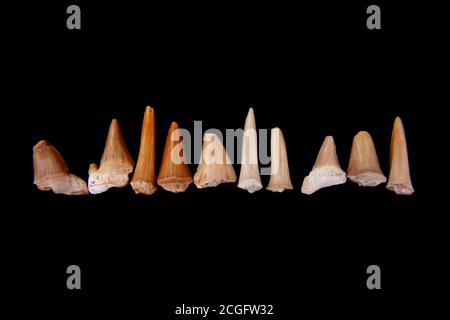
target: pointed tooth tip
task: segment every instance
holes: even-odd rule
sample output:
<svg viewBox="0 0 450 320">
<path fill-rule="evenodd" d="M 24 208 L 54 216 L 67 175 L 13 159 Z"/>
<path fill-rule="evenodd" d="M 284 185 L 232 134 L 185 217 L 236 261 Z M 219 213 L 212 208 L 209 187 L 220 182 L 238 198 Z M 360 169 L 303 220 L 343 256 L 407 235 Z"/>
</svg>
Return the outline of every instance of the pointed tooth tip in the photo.
<svg viewBox="0 0 450 320">
<path fill-rule="evenodd" d="M 399 128 L 403 127 L 403 123 L 401 118 L 398 116 L 397 116 L 394 121 L 394 128 L 398 128 L 401 127 Z"/>
<path fill-rule="evenodd" d="M 214 136 L 214 138 L 218 137 L 217 134 L 216 134 L 212 132 L 207 132 L 204 134 L 204 138 L 202 139 L 206 140 L 207 137 L 209 141 L 211 137 L 212 139 Z"/>
<path fill-rule="evenodd" d="M 51 144 L 46 140 L 41 140 L 35 144 L 33 148 L 33 150 L 41 150 L 47 147 L 51 146 Z"/>
</svg>

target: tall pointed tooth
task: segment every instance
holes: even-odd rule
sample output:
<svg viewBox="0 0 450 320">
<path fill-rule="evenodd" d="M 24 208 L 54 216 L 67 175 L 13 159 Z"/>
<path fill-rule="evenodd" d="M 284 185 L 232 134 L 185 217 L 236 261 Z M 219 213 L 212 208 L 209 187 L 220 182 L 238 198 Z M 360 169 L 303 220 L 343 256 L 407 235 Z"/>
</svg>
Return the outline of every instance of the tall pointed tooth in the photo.
<svg viewBox="0 0 450 320">
<path fill-rule="evenodd" d="M 361 131 L 354 137 L 347 173 L 347 177 L 352 181 L 358 183 L 359 186 L 375 186 L 386 181 L 386 178 L 382 172 L 379 163 L 375 147 L 371 135 L 365 131 Z"/>
<path fill-rule="evenodd" d="M 238 185 L 239 188 L 246 190 L 250 193 L 260 190 L 262 187 L 259 170 L 258 161 L 258 148 L 255 118 L 253 108 L 250 108 L 245 122 L 244 132 L 242 144 L 242 153 L 241 168 Z"/>
<path fill-rule="evenodd" d="M 123 187 L 129 184 L 129 174 L 133 171 L 134 161 L 129 153 L 124 140 L 117 120 L 113 119 L 110 126 L 99 169 L 96 164 L 91 164 L 89 170 L 88 188 L 90 193 L 95 194 L 101 193 L 106 191 L 112 187 Z"/>
<path fill-rule="evenodd" d="M 393 191 L 398 194 L 405 195 L 411 195 L 414 191 L 411 181 L 410 176 L 408 156 L 407 146 L 403 124 L 401 118 L 397 117 L 394 122 L 391 140 L 390 155 L 390 172 L 387 187 L 388 189 Z"/>
<path fill-rule="evenodd" d="M 136 194 L 143 193 L 141 194 L 152 195 L 157 189 L 155 178 L 155 117 L 153 108 L 147 105 L 144 115 L 141 133 L 140 147 L 138 159 L 132 180 L 130 184 Z"/>
<path fill-rule="evenodd" d="M 222 183 L 235 182 L 237 178 L 229 156 L 224 147 L 219 137 L 213 133 L 205 133 L 203 140 L 203 145 L 202 154 L 197 169 L 197 171 L 194 176 L 194 183 L 199 188 L 214 187 Z"/>
<path fill-rule="evenodd" d="M 327 136 L 324 141 L 320 149 L 312 170 L 304 179 L 301 192 L 309 195 L 322 188 L 345 183 L 346 181 L 346 174 L 340 167 L 336 151 L 336 147 L 332 136 Z"/>
<path fill-rule="evenodd" d="M 181 134 L 177 122 L 172 122 L 166 139 L 166 143 L 160 169 L 157 181 L 160 186 L 165 190 L 176 193 L 180 192 L 184 192 L 193 181 L 191 173 L 185 157 L 183 138 Z"/>
<path fill-rule="evenodd" d="M 291 182 L 286 147 L 284 137 L 282 131 L 278 128 L 273 128 L 271 131 L 271 174 L 269 183 L 266 189 L 270 191 L 277 192 L 281 192 L 287 189 L 294 189 Z"/>
<path fill-rule="evenodd" d="M 60 153 L 48 142 L 44 140 L 40 140 L 33 148 L 34 181 L 34 182 L 40 190 L 53 190 L 53 192 L 57 194 L 78 195 L 88 194 L 87 186 L 85 181 L 77 176 L 69 173 L 68 167 Z"/>
</svg>

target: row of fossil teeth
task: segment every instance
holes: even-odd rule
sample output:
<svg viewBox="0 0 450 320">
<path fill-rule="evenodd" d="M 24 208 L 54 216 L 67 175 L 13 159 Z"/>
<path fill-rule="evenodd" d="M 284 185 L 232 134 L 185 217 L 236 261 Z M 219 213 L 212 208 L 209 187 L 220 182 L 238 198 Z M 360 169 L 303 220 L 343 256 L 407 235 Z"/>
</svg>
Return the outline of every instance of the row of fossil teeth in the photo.
<svg viewBox="0 0 450 320">
<path fill-rule="evenodd" d="M 157 190 L 157 185 L 170 192 L 184 192 L 192 182 L 199 188 L 213 187 L 222 183 L 235 182 L 237 178 L 231 161 L 219 137 L 212 133 L 206 133 L 203 138 L 203 148 L 197 171 L 193 177 L 184 158 L 184 145 L 176 121 L 171 124 L 168 133 L 158 178 L 155 174 L 155 116 L 152 107 L 147 107 L 144 115 L 138 160 L 130 183 L 135 193 L 151 195 Z M 129 183 L 129 177 L 134 167 L 134 162 L 126 146 L 117 120 L 112 119 L 99 168 L 96 164 L 90 164 L 88 185 L 80 178 L 70 173 L 62 156 L 52 145 L 45 141 L 40 141 L 33 149 L 35 183 L 40 190 L 52 190 L 56 193 L 75 195 L 91 193 L 96 194 L 104 192 L 113 187 L 126 187 Z M 311 194 L 322 188 L 345 183 L 347 177 L 361 186 L 375 186 L 387 181 L 381 170 L 373 141 L 369 133 L 361 131 L 354 138 L 347 173 L 340 168 L 333 136 L 329 136 L 325 138 L 311 172 L 304 179 L 301 191 L 306 194 Z M 390 173 L 387 188 L 398 194 L 411 195 L 414 191 L 410 178 L 408 158 L 404 128 L 401 120 L 398 116 L 395 120 L 391 139 L 390 162 Z M 258 146 L 254 110 L 250 108 L 245 124 L 242 148 L 242 159 L 238 187 L 252 193 L 262 188 L 258 164 Z M 290 177 L 287 153 L 283 134 L 279 128 L 272 128 L 271 133 L 271 175 L 267 190 L 278 192 L 293 188 Z"/>
</svg>

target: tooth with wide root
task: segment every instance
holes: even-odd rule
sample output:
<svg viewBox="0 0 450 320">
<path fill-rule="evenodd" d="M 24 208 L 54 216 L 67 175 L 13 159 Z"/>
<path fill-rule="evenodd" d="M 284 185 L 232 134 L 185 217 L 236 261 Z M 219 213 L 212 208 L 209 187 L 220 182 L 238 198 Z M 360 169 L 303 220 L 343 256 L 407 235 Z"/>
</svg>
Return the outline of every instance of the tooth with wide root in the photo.
<svg viewBox="0 0 450 320">
<path fill-rule="evenodd" d="M 99 169 L 96 164 L 90 164 L 89 171 L 88 187 L 90 193 L 95 194 L 101 193 L 106 191 L 112 187 L 124 187 L 128 185 L 129 181 L 129 175 L 133 170 L 134 162 L 128 151 L 117 120 L 113 119 L 110 126 Z"/>
<path fill-rule="evenodd" d="M 33 148 L 34 181 L 38 188 L 45 191 L 52 190 L 55 194 L 78 195 L 88 194 L 87 186 L 85 181 L 77 176 L 69 173 L 68 167 L 60 153 L 48 142 L 44 140 L 40 140 Z"/>
<path fill-rule="evenodd" d="M 358 183 L 359 186 L 376 186 L 382 183 L 386 182 L 386 178 L 382 172 L 379 163 L 375 147 L 371 135 L 365 131 L 361 131 L 354 137 L 351 152 L 347 173 L 347 177 L 352 181 Z"/>
<path fill-rule="evenodd" d="M 203 146 L 202 153 L 199 164 L 197 168 L 197 171 L 194 176 L 194 183 L 199 188 L 214 187 L 222 183 L 235 182 L 237 178 L 229 156 L 224 147 L 219 137 L 213 133 L 205 133 L 203 140 Z"/>
<path fill-rule="evenodd" d="M 250 193 L 260 190 L 262 187 L 259 170 L 258 161 L 258 149 L 256 127 L 254 112 L 252 108 L 250 108 L 245 123 L 242 145 L 242 153 L 241 168 L 238 185 L 239 188 L 246 190 Z"/>
<path fill-rule="evenodd" d="M 273 128 L 271 131 L 271 174 L 269 183 L 266 189 L 270 191 L 277 192 L 281 192 L 287 189 L 294 189 L 291 182 L 286 147 L 284 137 L 282 131 L 278 128 Z"/>
<path fill-rule="evenodd" d="M 131 183 L 130 183 L 133 189 L 136 194 L 143 193 L 141 194 L 152 195 L 157 189 L 155 178 L 155 117 L 153 108 L 147 105 L 144 116 L 141 133 L 140 147 L 138 159 Z"/>
<path fill-rule="evenodd" d="M 176 193 L 180 192 L 184 192 L 193 181 L 191 173 L 185 157 L 183 138 L 177 123 L 172 121 L 167 137 L 163 156 L 157 182 L 162 188 L 168 191 Z"/>
<path fill-rule="evenodd" d="M 388 182 L 386 187 L 390 190 L 401 195 L 411 195 L 414 191 L 411 181 L 410 175 L 407 146 L 403 124 L 401 119 L 397 117 L 394 122 L 391 140 L 390 155 L 390 172 Z"/>
<path fill-rule="evenodd" d="M 327 136 L 322 145 L 311 172 L 304 179 L 301 191 L 306 194 L 311 194 L 322 188 L 342 184 L 346 182 L 346 173 L 341 168 L 339 164 L 334 141 L 333 136 Z"/>
</svg>

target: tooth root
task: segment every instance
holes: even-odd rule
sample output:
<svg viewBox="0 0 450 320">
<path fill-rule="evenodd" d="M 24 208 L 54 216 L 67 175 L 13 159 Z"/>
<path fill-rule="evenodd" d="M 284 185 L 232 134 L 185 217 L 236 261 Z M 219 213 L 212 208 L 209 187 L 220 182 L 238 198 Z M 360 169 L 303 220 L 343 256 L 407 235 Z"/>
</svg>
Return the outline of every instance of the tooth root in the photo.
<svg viewBox="0 0 450 320">
<path fill-rule="evenodd" d="M 44 140 L 40 140 L 33 148 L 34 181 L 38 188 L 45 191 L 52 190 L 55 194 L 78 195 L 88 194 L 87 186 L 85 181 L 77 176 L 69 173 L 68 167 L 60 153 L 48 142 Z"/>
<path fill-rule="evenodd" d="M 132 180 L 130 184 L 136 194 L 143 193 L 141 194 L 152 195 L 157 189 L 155 178 L 155 117 L 153 108 L 147 105 L 144 116 L 141 133 L 140 147 L 138 159 Z"/>
<path fill-rule="evenodd" d="M 353 141 L 347 174 L 347 177 L 352 181 L 356 183 L 360 186 L 376 186 L 382 183 L 386 182 L 386 178 L 382 172 L 379 163 L 375 147 L 372 138 L 369 133 L 365 131 L 361 131 L 355 136 Z"/>
<path fill-rule="evenodd" d="M 324 141 L 321 147 L 312 170 L 304 179 L 301 191 L 306 194 L 311 194 L 322 188 L 342 184 L 346 182 L 346 174 L 340 167 L 336 151 L 336 147 L 332 136 L 327 136 Z"/>
<path fill-rule="evenodd" d="M 157 182 L 162 188 L 168 191 L 176 193 L 180 192 L 184 192 L 193 181 L 191 173 L 185 157 L 184 149 L 185 147 L 177 122 L 172 122 L 167 137 L 163 156 Z"/>
<path fill-rule="evenodd" d="M 203 140 L 203 146 L 202 153 L 198 167 L 194 177 L 194 184 L 199 188 L 214 187 L 222 183 L 236 182 L 236 175 L 230 159 L 219 137 L 213 133 L 205 133 Z"/>
<path fill-rule="evenodd" d="M 242 153 L 241 168 L 238 185 L 239 188 L 246 190 L 250 193 L 260 190 L 262 187 L 259 170 L 258 161 L 258 148 L 255 118 L 253 108 L 250 108 L 245 122 L 243 139 L 242 144 Z"/>
<path fill-rule="evenodd" d="M 282 131 L 278 128 L 273 128 L 271 131 L 271 174 L 270 178 L 269 183 L 266 189 L 270 191 L 277 192 L 282 192 L 287 189 L 291 190 L 293 187 L 291 182 L 286 147 L 284 137 Z"/>
<path fill-rule="evenodd" d="M 411 181 L 410 176 L 408 156 L 407 146 L 403 124 L 401 119 L 397 117 L 394 122 L 391 140 L 390 161 L 390 172 L 388 182 L 386 187 L 398 194 L 403 195 L 411 195 L 414 191 Z"/>
<path fill-rule="evenodd" d="M 129 181 L 129 175 L 133 170 L 134 162 L 128 151 L 117 120 L 113 119 L 110 126 L 99 169 L 95 164 L 91 164 L 89 171 L 88 187 L 90 193 L 95 194 L 101 193 L 106 191 L 112 187 L 123 187 L 128 185 Z"/>
</svg>

